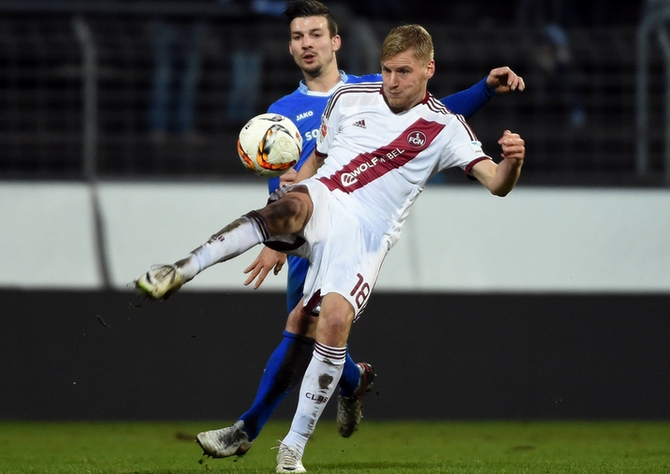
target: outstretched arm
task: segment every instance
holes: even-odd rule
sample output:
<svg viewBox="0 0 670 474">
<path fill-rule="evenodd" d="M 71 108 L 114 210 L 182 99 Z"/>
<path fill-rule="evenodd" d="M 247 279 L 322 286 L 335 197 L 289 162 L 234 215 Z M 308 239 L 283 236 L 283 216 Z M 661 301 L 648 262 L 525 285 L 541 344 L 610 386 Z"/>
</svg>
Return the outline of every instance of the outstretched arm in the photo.
<svg viewBox="0 0 670 474">
<path fill-rule="evenodd" d="M 525 83 L 522 77 L 513 72 L 509 67 L 505 66 L 492 69 L 486 79 L 487 86 L 493 89 L 497 95 L 513 91 L 517 91 L 522 92 L 525 88 Z"/>
<path fill-rule="evenodd" d="M 523 91 L 525 88 L 525 83 L 522 77 L 513 72 L 509 67 L 503 66 L 491 70 L 488 76 L 469 88 L 441 99 L 442 103 L 453 112 L 457 114 L 463 115 L 466 119 L 471 117 L 489 101 L 494 95 L 505 93 L 512 91 Z"/>
</svg>

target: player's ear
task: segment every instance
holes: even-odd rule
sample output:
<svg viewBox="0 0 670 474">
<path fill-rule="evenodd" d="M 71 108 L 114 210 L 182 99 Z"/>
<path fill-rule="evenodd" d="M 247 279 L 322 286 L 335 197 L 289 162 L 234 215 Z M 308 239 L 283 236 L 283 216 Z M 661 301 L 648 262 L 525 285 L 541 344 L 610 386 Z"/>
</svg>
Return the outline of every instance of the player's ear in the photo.
<svg viewBox="0 0 670 474">
<path fill-rule="evenodd" d="M 341 47 L 341 37 L 338 35 L 336 35 L 331 38 L 332 43 L 332 47 L 333 51 L 338 51 Z"/>
<path fill-rule="evenodd" d="M 428 79 L 432 78 L 435 72 L 435 61 L 432 59 L 427 63 L 426 68 L 426 78 Z"/>
</svg>

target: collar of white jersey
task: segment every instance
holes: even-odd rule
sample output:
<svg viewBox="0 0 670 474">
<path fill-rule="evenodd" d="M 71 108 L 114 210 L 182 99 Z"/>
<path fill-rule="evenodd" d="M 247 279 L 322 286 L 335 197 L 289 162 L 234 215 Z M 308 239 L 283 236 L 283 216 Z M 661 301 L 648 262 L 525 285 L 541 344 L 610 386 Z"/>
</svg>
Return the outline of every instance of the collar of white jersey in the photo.
<svg viewBox="0 0 670 474">
<path fill-rule="evenodd" d="M 348 82 L 348 76 L 343 70 L 339 70 L 341 81 L 336 84 L 332 89 L 326 92 L 321 92 L 309 90 L 304 79 L 301 80 L 299 84 L 299 91 L 304 94 L 308 95 L 328 97 L 332 95 L 336 90 L 344 84 Z"/>
<path fill-rule="evenodd" d="M 408 111 L 419 105 L 424 105 L 428 103 L 429 101 L 433 96 L 429 91 L 426 91 L 426 93 L 423 99 L 419 102 L 409 109 L 406 109 L 401 111 L 395 114 L 400 114 Z M 386 104 L 387 103 L 383 91 L 384 93 L 383 83 L 380 88 L 380 93 Z"/>
</svg>

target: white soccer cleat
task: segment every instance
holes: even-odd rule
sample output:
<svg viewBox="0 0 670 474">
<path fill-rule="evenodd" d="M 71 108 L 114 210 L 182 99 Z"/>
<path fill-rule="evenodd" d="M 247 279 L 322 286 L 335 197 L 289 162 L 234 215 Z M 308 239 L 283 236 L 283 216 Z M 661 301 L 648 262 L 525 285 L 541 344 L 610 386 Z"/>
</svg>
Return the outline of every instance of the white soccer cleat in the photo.
<svg viewBox="0 0 670 474">
<path fill-rule="evenodd" d="M 180 288 L 185 282 L 185 278 L 181 270 L 175 265 L 153 265 L 151 269 L 135 281 L 135 286 L 143 292 L 149 297 L 156 300 L 166 299 Z"/>
<path fill-rule="evenodd" d="M 278 473 L 305 473 L 306 471 L 302 463 L 302 458 L 297 449 L 282 443 L 280 443 L 276 460 L 277 464 L 276 471 Z"/>
<path fill-rule="evenodd" d="M 359 386 L 355 393 L 349 398 L 338 394 L 337 421 L 338 433 L 344 438 L 348 438 L 357 430 L 363 415 L 362 416 L 363 397 L 371 390 L 376 374 L 373 367 L 369 364 L 364 362 L 357 363 L 361 376 L 361 381 Z"/>
<path fill-rule="evenodd" d="M 229 427 L 217 430 L 213 430 L 199 433 L 196 438 L 197 443 L 202 447 L 204 454 L 215 458 L 223 458 L 235 455 L 240 456 L 244 455 L 251 447 L 252 443 L 249 439 L 247 433 L 243 430 L 244 422 L 241 419 Z"/>
</svg>

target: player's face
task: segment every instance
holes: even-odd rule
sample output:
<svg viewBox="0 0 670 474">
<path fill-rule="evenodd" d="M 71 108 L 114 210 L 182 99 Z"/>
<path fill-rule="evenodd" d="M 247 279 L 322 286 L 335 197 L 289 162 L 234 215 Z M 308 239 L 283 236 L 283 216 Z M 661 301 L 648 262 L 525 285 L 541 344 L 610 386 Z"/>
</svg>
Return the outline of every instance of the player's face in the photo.
<svg viewBox="0 0 670 474">
<path fill-rule="evenodd" d="M 292 21 L 290 26 L 291 38 L 289 45 L 289 49 L 297 65 L 307 74 L 314 76 L 319 76 L 328 68 L 338 68 L 335 59 L 335 53 L 341 46 L 339 34 L 331 38 L 326 18 L 321 16 L 297 18 Z"/>
<path fill-rule="evenodd" d="M 396 55 L 385 61 L 382 65 L 382 75 L 384 96 L 391 110 L 396 113 L 412 108 L 424 99 L 427 91 L 427 83 L 434 73 L 434 61 L 430 60 L 427 64 L 423 64 L 418 61 L 411 50 Z"/>
</svg>

